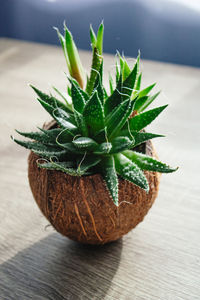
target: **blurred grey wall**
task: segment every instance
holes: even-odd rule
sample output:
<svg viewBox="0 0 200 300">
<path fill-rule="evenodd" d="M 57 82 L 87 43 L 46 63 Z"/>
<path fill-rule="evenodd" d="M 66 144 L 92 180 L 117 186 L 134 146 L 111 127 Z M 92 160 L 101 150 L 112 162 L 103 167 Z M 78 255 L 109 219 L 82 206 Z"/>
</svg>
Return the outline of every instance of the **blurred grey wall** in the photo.
<svg viewBox="0 0 200 300">
<path fill-rule="evenodd" d="M 195 66 L 200 66 L 200 10 L 192 9 L 190 5 L 183 4 L 174 0 L 112 0 L 7 0 L 0 0 L 0 36 L 45 43 L 58 44 L 58 38 L 52 26 L 56 26 L 62 31 L 63 23 L 64 19 L 72 32 L 78 47 L 84 49 L 90 49 L 89 30 L 89 24 L 92 23 L 95 31 L 103 18 L 105 24 L 104 51 L 110 53 L 115 53 L 117 48 L 121 53 L 123 50 L 126 56 L 136 56 L 139 48 L 143 58 L 162 61 Z"/>
</svg>

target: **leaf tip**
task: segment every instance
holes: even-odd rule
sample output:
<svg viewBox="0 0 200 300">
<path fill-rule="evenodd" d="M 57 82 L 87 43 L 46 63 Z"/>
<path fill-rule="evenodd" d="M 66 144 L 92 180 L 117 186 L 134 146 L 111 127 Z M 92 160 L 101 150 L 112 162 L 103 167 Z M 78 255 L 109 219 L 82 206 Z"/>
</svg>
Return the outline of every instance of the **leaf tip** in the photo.
<svg viewBox="0 0 200 300">
<path fill-rule="evenodd" d="M 117 200 L 118 201 L 113 200 L 113 201 L 115 205 L 115 206 L 119 207 L 119 201 Z"/>
<path fill-rule="evenodd" d="M 147 183 L 146 187 L 144 189 L 147 194 L 149 193 L 149 184 Z"/>
<path fill-rule="evenodd" d="M 53 29 L 57 31 L 58 33 L 59 31 L 59 29 L 57 27 L 53 26 Z"/>
<path fill-rule="evenodd" d="M 66 20 L 64 20 L 63 23 L 64 30 L 67 29 L 66 22 Z"/>
</svg>

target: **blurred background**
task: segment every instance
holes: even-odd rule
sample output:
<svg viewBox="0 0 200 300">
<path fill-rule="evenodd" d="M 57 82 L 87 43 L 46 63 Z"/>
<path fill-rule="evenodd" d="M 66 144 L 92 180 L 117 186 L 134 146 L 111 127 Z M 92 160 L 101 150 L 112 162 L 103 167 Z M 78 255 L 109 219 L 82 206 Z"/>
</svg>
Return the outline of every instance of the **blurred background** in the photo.
<svg viewBox="0 0 200 300">
<path fill-rule="evenodd" d="M 89 30 L 88 32 L 89 24 L 92 24 L 95 31 L 103 18 L 105 26 L 104 47 L 104 52 L 111 53 L 116 53 L 116 49 L 128 56 L 136 57 L 139 48 L 142 54 L 142 58 L 161 61 L 200 67 L 200 0 L 106 0 L 0 0 L 0 37 L 6 37 L 43 43 L 54 44 L 59 44 L 56 32 L 52 29 L 54 25 L 62 31 L 64 19 L 72 32 L 78 47 L 85 50 L 90 50 Z"/>
</svg>

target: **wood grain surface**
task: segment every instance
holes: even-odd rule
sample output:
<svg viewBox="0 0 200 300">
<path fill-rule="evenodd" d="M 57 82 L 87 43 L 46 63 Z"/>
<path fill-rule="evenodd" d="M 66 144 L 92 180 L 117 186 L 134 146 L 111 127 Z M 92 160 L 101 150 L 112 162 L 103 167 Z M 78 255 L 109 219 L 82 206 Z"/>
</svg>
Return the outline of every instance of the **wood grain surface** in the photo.
<svg viewBox="0 0 200 300">
<path fill-rule="evenodd" d="M 118 242 L 99 247 L 85 246 L 75 243 L 55 232 L 42 215 L 34 201 L 27 181 L 27 162 L 28 152 L 11 141 L 10 134 L 17 136 L 14 128 L 24 131 L 32 130 L 49 120 L 47 113 L 41 108 L 28 84 L 28 82 L 49 93 L 52 84 L 64 91 L 66 87 L 66 79 L 64 73 L 66 69 L 65 62 L 60 48 L 4 39 L 0 39 L 0 178 L 0 300 L 58 300 L 62 299 L 73 300 L 110 300 L 114 299 L 125 300 L 200 300 L 200 133 L 200 126 L 200 69 L 146 61 L 142 63 L 144 85 L 158 82 L 157 90 L 162 89 L 161 95 L 156 101 L 155 105 L 171 104 L 150 127 L 152 132 L 165 134 L 167 138 L 161 138 L 154 142 L 160 159 L 180 168 L 175 174 L 162 175 L 159 195 L 155 203 L 143 222 L 135 229 Z M 105 55 L 105 71 L 114 70 L 114 56 Z M 91 58 L 89 52 L 80 52 L 85 68 L 89 69 Z"/>
</svg>

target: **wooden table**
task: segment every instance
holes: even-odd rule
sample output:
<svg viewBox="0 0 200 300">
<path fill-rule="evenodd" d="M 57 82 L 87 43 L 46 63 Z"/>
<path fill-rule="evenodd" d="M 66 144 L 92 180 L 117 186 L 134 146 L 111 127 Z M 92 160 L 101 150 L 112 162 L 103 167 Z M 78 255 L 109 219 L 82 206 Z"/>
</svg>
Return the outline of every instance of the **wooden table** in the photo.
<svg viewBox="0 0 200 300">
<path fill-rule="evenodd" d="M 200 151 L 200 69 L 147 61 L 142 62 L 142 68 L 144 72 L 143 81 L 147 84 L 158 81 L 158 88 L 163 91 L 155 105 L 170 104 L 169 108 L 151 125 L 152 132 L 166 134 L 167 138 L 161 138 L 155 142 L 160 158 L 173 166 L 181 166 L 177 173 L 162 176 L 159 197 L 143 223 L 121 240 L 102 247 L 91 247 L 80 245 L 63 237 L 52 229 L 37 207 L 30 191 L 27 178 L 27 151 L 13 143 L 10 137 L 15 128 L 26 131 L 33 130 L 49 119 L 46 113 L 37 102 L 34 93 L 27 85 L 29 82 L 47 92 L 51 89 L 51 84 L 63 90 L 65 89 L 65 62 L 60 48 L 10 40 L 0 39 L 0 46 L 0 165 L 0 300 L 37 300 L 84 299 L 95 300 L 99 299 L 142 300 L 191 300 L 200 299 Z M 114 57 L 105 55 L 105 72 L 114 68 Z M 90 66 L 91 58 L 87 52 L 80 52 L 87 70 Z"/>
</svg>

